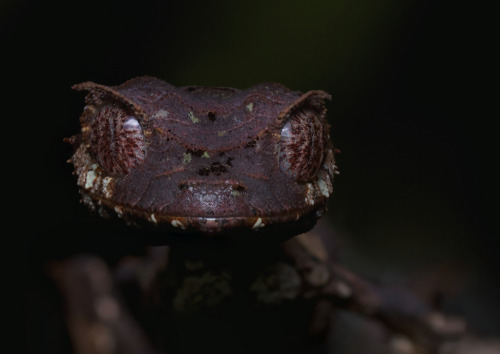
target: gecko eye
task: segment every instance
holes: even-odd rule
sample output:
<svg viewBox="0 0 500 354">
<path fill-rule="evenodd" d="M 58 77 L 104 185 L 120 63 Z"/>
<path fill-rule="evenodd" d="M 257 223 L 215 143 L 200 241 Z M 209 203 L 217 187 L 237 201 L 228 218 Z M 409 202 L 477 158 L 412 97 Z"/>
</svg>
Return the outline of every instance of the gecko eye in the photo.
<svg viewBox="0 0 500 354">
<path fill-rule="evenodd" d="M 141 125 L 135 117 L 129 114 L 116 104 L 110 104 L 102 107 L 95 116 L 90 126 L 90 150 L 101 167 L 110 173 L 122 174 L 126 174 L 134 167 L 143 161 L 145 156 L 145 148 L 143 131 Z"/>
<path fill-rule="evenodd" d="M 313 108 L 297 109 L 282 127 L 279 150 L 279 159 L 281 170 L 288 176 L 298 181 L 305 182 L 312 180 L 316 175 L 322 163 L 326 148 L 327 140 L 327 134 L 324 126 L 318 117 L 320 113 Z"/>
</svg>

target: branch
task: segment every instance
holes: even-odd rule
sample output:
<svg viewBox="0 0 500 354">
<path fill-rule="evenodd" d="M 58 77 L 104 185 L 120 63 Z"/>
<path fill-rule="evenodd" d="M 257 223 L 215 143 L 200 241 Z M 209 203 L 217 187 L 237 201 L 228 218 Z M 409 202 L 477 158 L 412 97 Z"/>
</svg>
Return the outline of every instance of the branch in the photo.
<svg viewBox="0 0 500 354">
<path fill-rule="evenodd" d="M 379 285 L 375 285 L 351 272 L 333 261 L 332 256 L 328 251 L 330 247 L 326 247 L 324 237 L 319 231 L 315 230 L 309 233 L 300 235 L 284 243 L 282 247 L 286 255 L 292 259 L 294 266 L 300 273 L 304 281 L 303 290 L 303 297 L 319 296 L 329 301 L 337 307 L 352 311 L 380 321 L 386 325 L 390 330 L 401 335 L 409 341 L 405 346 L 413 348 L 411 353 L 436 353 L 444 344 L 464 338 L 468 334 L 466 330 L 466 322 L 461 318 L 449 316 L 434 310 L 420 299 L 411 291 L 403 287 Z"/>
<path fill-rule="evenodd" d="M 112 277 L 108 268 L 102 260 L 94 256 L 81 256 L 53 264 L 51 268 L 51 273 L 62 293 L 65 300 L 65 309 L 66 319 L 76 354 L 109 354 L 113 353 L 134 354 L 138 353 L 149 354 L 156 353 L 149 342 L 120 299 L 114 288 Z"/>
</svg>

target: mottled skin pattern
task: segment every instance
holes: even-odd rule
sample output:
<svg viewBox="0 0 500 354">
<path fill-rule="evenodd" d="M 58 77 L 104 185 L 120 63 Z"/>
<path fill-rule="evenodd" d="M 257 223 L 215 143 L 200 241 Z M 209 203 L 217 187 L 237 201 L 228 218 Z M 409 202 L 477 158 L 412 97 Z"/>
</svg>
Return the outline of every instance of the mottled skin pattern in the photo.
<svg viewBox="0 0 500 354">
<path fill-rule="evenodd" d="M 86 106 L 80 119 L 82 127 L 81 133 L 69 139 L 76 150 L 70 161 L 74 164 L 84 203 L 103 215 L 115 215 L 132 224 L 157 226 L 169 232 L 206 235 L 235 234 L 266 235 L 278 232 L 291 236 L 309 230 L 324 211 L 331 192 L 335 169 L 333 148 L 330 142 L 324 102 L 331 97 L 323 91 L 294 92 L 276 83 L 263 83 L 244 90 L 230 88 L 186 87 L 177 88 L 161 80 L 150 77 L 140 77 L 128 81 L 121 85 L 110 87 L 88 82 L 73 86 L 76 90 L 87 91 Z"/>
</svg>

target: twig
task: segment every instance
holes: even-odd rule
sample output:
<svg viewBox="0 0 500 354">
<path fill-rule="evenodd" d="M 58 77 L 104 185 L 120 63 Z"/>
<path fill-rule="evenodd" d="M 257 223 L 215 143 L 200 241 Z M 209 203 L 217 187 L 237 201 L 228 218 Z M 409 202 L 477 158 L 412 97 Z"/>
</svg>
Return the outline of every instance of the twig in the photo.
<svg viewBox="0 0 500 354">
<path fill-rule="evenodd" d="M 304 291 L 305 297 L 319 296 L 325 298 L 337 307 L 356 312 L 368 317 L 378 319 L 394 332 L 402 335 L 410 340 L 413 349 L 412 353 L 436 353 L 444 342 L 460 338 L 466 334 L 466 325 L 463 319 L 455 317 L 450 317 L 432 309 L 409 290 L 402 287 L 375 285 L 351 272 L 340 265 L 335 263 L 325 246 L 322 235 L 316 232 L 311 232 L 296 237 L 283 244 L 283 250 L 293 261 L 295 268 L 300 271 L 304 280 L 307 285 Z"/>
<path fill-rule="evenodd" d="M 109 354 L 113 353 L 128 354 L 152 354 L 156 353 L 143 333 L 120 300 L 120 298 L 114 289 L 113 281 L 109 269 L 103 261 L 95 256 L 81 256 L 53 264 L 51 268 L 51 273 L 59 286 L 65 300 L 66 314 L 66 319 L 76 354 Z"/>
</svg>

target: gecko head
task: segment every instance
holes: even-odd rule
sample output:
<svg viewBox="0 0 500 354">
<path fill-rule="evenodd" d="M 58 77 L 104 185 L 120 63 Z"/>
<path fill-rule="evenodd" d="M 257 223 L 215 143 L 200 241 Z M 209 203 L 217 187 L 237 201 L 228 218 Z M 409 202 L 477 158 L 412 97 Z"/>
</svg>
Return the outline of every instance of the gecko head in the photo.
<svg viewBox="0 0 500 354">
<path fill-rule="evenodd" d="M 139 77 L 118 86 L 110 87 L 88 82 L 73 86 L 76 90 L 87 91 L 86 104 L 81 117 L 81 133 L 69 139 L 75 150 L 71 160 L 74 165 L 83 202 L 103 216 L 115 216 L 130 224 L 151 227 L 165 233 L 205 235 L 256 235 L 265 236 L 278 233 L 286 238 L 309 230 L 326 209 L 328 200 L 333 191 L 333 178 L 336 171 L 333 146 L 330 141 L 325 105 L 330 96 L 322 91 L 294 92 L 276 83 L 260 84 L 245 90 L 205 87 L 176 87 L 153 77 Z"/>
</svg>

